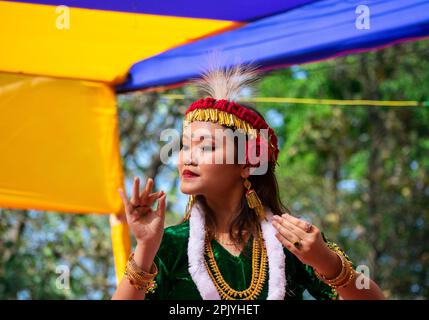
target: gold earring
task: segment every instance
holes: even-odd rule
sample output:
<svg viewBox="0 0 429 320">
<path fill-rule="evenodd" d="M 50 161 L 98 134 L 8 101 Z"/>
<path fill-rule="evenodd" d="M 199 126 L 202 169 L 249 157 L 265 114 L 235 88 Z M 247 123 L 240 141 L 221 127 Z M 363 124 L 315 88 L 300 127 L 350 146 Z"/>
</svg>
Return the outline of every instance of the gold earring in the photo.
<svg viewBox="0 0 429 320">
<path fill-rule="evenodd" d="M 188 202 L 186 208 L 184 217 L 182 221 L 183 222 L 187 221 L 190 217 L 192 206 L 194 205 L 195 201 L 195 197 L 194 195 L 190 195 L 188 198 Z"/>
<path fill-rule="evenodd" d="M 251 189 L 251 185 L 250 181 L 246 178 L 243 184 L 246 189 L 247 189 L 246 194 L 247 203 L 251 209 L 254 209 L 257 215 L 260 220 L 264 219 L 267 220 L 264 209 L 262 203 L 255 190 Z"/>
</svg>

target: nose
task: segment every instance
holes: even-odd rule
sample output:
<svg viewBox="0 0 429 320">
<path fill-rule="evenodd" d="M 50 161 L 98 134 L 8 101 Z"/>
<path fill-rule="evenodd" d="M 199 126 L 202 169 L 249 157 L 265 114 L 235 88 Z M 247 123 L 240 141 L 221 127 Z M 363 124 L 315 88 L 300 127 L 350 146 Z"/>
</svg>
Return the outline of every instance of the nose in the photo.
<svg viewBox="0 0 429 320">
<path fill-rule="evenodd" d="M 189 148 L 188 150 L 184 151 L 183 152 L 183 163 L 186 165 L 196 165 L 197 163 L 196 158 L 197 158 L 196 154 L 197 152 L 192 150 L 195 148 Z"/>
</svg>

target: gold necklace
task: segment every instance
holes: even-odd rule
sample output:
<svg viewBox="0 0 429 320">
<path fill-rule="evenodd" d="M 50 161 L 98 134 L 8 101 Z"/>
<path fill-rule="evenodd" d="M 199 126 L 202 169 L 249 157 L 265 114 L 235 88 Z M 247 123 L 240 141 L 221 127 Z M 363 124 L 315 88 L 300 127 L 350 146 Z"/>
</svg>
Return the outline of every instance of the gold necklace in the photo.
<svg viewBox="0 0 429 320">
<path fill-rule="evenodd" d="M 208 239 L 208 234 L 206 230 L 205 252 L 208 257 L 208 262 L 204 259 L 205 264 L 209 274 L 215 285 L 222 299 L 227 300 L 236 300 L 240 299 L 247 300 L 255 300 L 262 290 L 266 279 L 266 272 L 268 267 L 267 254 L 261 228 L 259 226 L 258 231 L 259 237 L 253 239 L 252 260 L 252 277 L 250 286 L 246 289 L 242 291 L 238 291 L 230 287 L 226 282 L 222 276 L 215 260 L 210 241 Z"/>
</svg>

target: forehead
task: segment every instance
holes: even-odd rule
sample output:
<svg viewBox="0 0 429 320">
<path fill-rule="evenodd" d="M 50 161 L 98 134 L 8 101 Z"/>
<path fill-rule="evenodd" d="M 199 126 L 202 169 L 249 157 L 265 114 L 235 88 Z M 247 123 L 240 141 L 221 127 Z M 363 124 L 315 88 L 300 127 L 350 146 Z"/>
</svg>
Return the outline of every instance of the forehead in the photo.
<svg viewBox="0 0 429 320">
<path fill-rule="evenodd" d="M 189 138 L 198 140 L 202 138 L 211 138 L 215 139 L 217 133 L 215 132 L 222 133 L 225 128 L 217 123 L 201 121 L 196 121 L 189 123 L 185 124 L 183 128 L 183 139 L 189 139 Z"/>
</svg>

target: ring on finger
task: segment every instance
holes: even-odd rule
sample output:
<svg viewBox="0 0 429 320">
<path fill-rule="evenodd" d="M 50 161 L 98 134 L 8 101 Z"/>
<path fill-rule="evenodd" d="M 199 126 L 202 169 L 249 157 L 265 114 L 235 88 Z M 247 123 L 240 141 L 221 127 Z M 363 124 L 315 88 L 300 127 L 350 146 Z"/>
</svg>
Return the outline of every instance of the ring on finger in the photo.
<svg viewBox="0 0 429 320">
<path fill-rule="evenodd" d="M 307 222 L 306 223 L 305 228 L 305 232 L 309 233 L 310 232 L 312 228 L 312 224 L 311 224 Z"/>
<path fill-rule="evenodd" d="M 298 250 L 301 246 L 301 239 L 294 241 L 293 244 Z"/>
</svg>

